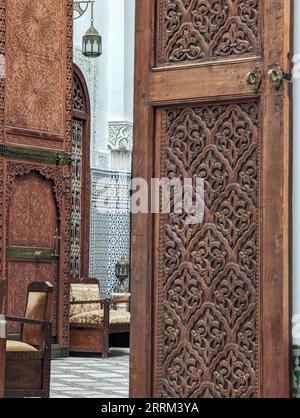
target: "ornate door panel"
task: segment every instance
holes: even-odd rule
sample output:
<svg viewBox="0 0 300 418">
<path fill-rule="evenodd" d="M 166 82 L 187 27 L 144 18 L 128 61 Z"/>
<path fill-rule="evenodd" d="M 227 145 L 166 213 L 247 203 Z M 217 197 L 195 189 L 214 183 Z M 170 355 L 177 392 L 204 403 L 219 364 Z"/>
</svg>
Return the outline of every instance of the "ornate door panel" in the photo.
<svg viewBox="0 0 300 418">
<path fill-rule="evenodd" d="M 37 174 L 32 173 L 21 177 L 17 177 L 14 183 L 12 196 L 10 200 L 7 245 L 6 253 L 7 259 L 7 272 L 8 284 L 7 313 L 17 316 L 24 316 L 28 283 L 35 281 L 48 281 L 52 283 L 55 289 L 54 296 L 53 314 L 54 334 L 56 334 L 58 281 L 59 250 L 58 245 L 59 231 L 55 199 L 52 182 Z"/>
<path fill-rule="evenodd" d="M 287 81 L 276 86 L 267 76 L 271 68 L 289 71 L 290 33 L 290 1 L 194 0 L 137 1 L 136 123 L 134 177 L 153 178 L 204 179 L 204 218 L 202 223 L 190 225 L 186 222 L 189 213 L 176 214 L 134 215 L 133 223 L 132 276 L 133 281 L 131 387 L 131 396 L 184 397 L 284 397 L 289 395 L 289 260 L 288 251 L 289 117 L 289 91 Z"/>
<path fill-rule="evenodd" d="M 72 27 L 68 26 L 72 23 L 68 14 L 72 14 L 72 0 L 39 0 L 35 1 L 23 0 L 6 0 L 6 13 L 9 18 L 6 25 L 6 85 L 5 89 L 6 99 L 5 113 L 6 123 L 6 142 L 17 144 L 46 147 L 54 149 L 65 150 L 67 145 L 65 138 L 70 126 L 68 120 L 71 116 L 70 100 L 72 96 L 72 63 L 70 59 L 72 55 Z"/>
</svg>

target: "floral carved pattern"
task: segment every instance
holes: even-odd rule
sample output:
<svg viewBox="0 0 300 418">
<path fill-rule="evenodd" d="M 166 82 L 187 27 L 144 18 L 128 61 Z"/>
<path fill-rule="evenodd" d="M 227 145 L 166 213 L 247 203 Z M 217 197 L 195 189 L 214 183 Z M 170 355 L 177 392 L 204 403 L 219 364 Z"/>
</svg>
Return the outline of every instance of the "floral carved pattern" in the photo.
<svg viewBox="0 0 300 418">
<path fill-rule="evenodd" d="M 198 165 L 194 174 L 194 177 L 198 178 L 199 177 L 205 179 L 205 184 L 206 204 L 208 208 L 211 208 L 216 198 L 225 190 L 227 183 L 229 175 L 230 168 L 223 161 L 222 163 L 222 158 L 219 153 L 217 153 L 213 147 L 207 149 L 202 162 Z"/>
<path fill-rule="evenodd" d="M 10 64 L 14 75 L 11 83 L 8 83 L 7 92 L 12 97 L 19 97 L 15 100 L 8 100 L 7 113 L 9 117 L 9 123 L 15 127 L 33 127 L 39 130 L 56 133 L 61 133 L 64 119 L 63 104 L 61 100 L 61 88 L 60 90 L 61 80 L 59 66 L 54 62 L 50 67 L 48 62 L 40 61 L 33 57 L 29 63 L 26 56 L 19 56 L 19 59 Z M 52 109 L 58 109 L 54 113 Z"/>
<path fill-rule="evenodd" d="M 191 249 L 191 260 L 196 269 L 205 282 L 207 287 L 209 287 L 219 271 L 224 269 L 229 258 L 229 249 L 225 241 L 220 234 L 216 233 L 215 229 L 212 225 L 202 229 L 200 235 L 198 234 L 192 242 L 190 249 Z"/>
<path fill-rule="evenodd" d="M 86 106 L 83 88 L 81 83 L 77 75 L 74 72 L 73 79 L 73 109 L 85 112 L 87 111 Z"/>
<path fill-rule="evenodd" d="M 157 60 L 158 64 L 183 62 L 187 61 L 204 60 L 245 55 L 256 55 L 260 53 L 260 34 L 258 17 L 259 13 L 259 0 L 157 0 L 157 14 L 159 19 Z"/>
<path fill-rule="evenodd" d="M 227 334 L 228 330 L 226 326 L 226 322 L 218 312 L 216 312 L 213 305 L 204 305 L 197 315 L 193 318 L 192 327 L 190 334 L 191 345 L 201 354 L 206 366 L 210 365 L 212 360 L 225 346 L 228 340 Z"/>
<path fill-rule="evenodd" d="M 214 305 L 218 307 L 223 316 L 227 316 L 227 321 L 230 327 L 234 326 L 238 318 L 246 311 L 247 311 L 253 302 L 253 295 L 255 294 L 255 290 L 252 285 L 249 279 L 242 273 L 239 270 L 235 265 L 228 265 L 224 272 L 221 272 L 214 286 L 214 298 L 213 296 Z"/>
<path fill-rule="evenodd" d="M 16 30 L 14 34 L 9 34 L 9 43 L 13 49 L 18 49 L 26 53 L 32 53 L 43 56 L 46 56 L 52 59 L 62 54 L 62 45 L 58 45 L 61 39 L 61 30 L 60 32 L 62 13 L 62 2 L 55 0 L 49 2 L 46 0 L 38 0 L 29 2 L 26 0 L 8 0 L 8 10 L 14 21 Z M 49 39 L 53 40 L 53 47 L 49 49 Z"/>
<path fill-rule="evenodd" d="M 166 397 L 174 397 L 189 398 L 200 384 L 203 372 L 202 367 L 201 360 L 197 352 L 191 349 L 189 345 L 181 343 L 176 351 L 171 354 L 166 363 L 166 368 L 167 376 L 165 388 L 163 396 Z M 171 387 L 167 384 L 168 380 L 172 382 Z"/>
<path fill-rule="evenodd" d="M 174 273 L 166 287 L 166 296 L 165 296 L 167 305 L 179 316 L 184 324 L 188 323 L 189 317 L 195 313 L 199 309 L 202 304 L 203 296 L 202 284 L 196 272 L 194 272 L 192 266 L 188 264 L 182 264 L 179 271 Z"/>
<path fill-rule="evenodd" d="M 204 148 L 207 142 L 206 135 L 206 128 L 202 121 L 196 113 L 189 110 L 182 112 L 178 120 L 171 139 L 171 146 L 172 154 L 180 161 L 184 163 L 184 167 L 188 169 L 199 154 Z"/>
<path fill-rule="evenodd" d="M 237 244 L 240 237 L 249 230 L 253 220 L 254 208 L 251 199 L 244 193 L 231 184 L 223 195 L 220 200 L 222 202 L 214 206 L 215 218 L 215 222 L 219 230 L 223 233 L 232 248 Z"/>
<path fill-rule="evenodd" d="M 68 53 L 72 38 L 68 39 L 66 28 L 67 14 L 67 5 L 74 3 L 69 0 L 38 0 L 34 1 L 22 0 L 7 0 L 7 12 L 11 18 L 6 22 L 7 45 L 6 58 L 7 72 L 8 76 L 6 80 L 6 117 L 8 126 L 15 128 L 46 132 L 52 135 L 65 136 L 66 102 L 71 98 L 65 93 L 72 81 L 69 77 L 70 67 L 72 63 L 71 55 L 64 53 L 63 45 L 67 46 Z"/>
<path fill-rule="evenodd" d="M 203 178 L 205 186 L 205 213 L 203 224 L 185 225 L 185 214 L 160 214 L 158 288 L 157 303 L 158 317 L 156 342 L 157 346 L 156 365 L 156 395 L 162 397 L 259 397 L 259 372 L 258 367 L 260 334 L 259 325 L 259 255 L 258 246 L 260 234 L 259 223 L 259 191 L 260 185 L 259 156 L 260 148 L 259 135 L 258 104 L 253 101 L 247 103 L 187 106 L 162 110 L 161 157 L 160 174 L 162 178 Z M 248 15 L 244 9 L 244 20 Z"/>
</svg>

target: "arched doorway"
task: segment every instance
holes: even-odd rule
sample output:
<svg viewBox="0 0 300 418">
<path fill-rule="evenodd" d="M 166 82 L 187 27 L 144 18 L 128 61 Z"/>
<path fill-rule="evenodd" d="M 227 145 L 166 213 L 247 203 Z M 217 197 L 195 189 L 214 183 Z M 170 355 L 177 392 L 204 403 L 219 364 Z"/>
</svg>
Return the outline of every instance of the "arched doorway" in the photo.
<svg viewBox="0 0 300 418">
<path fill-rule="evenodd" d="M 54 287 L 53 310 L 52 316 L 53 320 L 53 337 L 57 337 L 59 327 L 58 318 L 59 269 L 60 250 L 59 246 L 60 226 L 57 203 L 53 189 L 53 182 L 42 175 L 38 171 L 33 169 L 24 175 L 20 175 L 15 178 L 9 203 L 7 231 L 7 246 L 6 250 L 7 264 L 7 313 L 21 318 L 24 314 L 26 302 L 26 296 L 28 285 L 34 281 L 49 281 Z M 11 322 L 7 330 L 11 333 L 19 332 L 19 326 Z"/>
<path fill-rule="evenodd" d="M 73 103 L 72 126 L 72 223 L 71 246 L 71 276 L 76 277 L 87 276 L 89 272 L 89 234 L 90 212 L 90 104 L 88 90 L 83 74 L 75 64 L 73 67 Z"/>
</svg>

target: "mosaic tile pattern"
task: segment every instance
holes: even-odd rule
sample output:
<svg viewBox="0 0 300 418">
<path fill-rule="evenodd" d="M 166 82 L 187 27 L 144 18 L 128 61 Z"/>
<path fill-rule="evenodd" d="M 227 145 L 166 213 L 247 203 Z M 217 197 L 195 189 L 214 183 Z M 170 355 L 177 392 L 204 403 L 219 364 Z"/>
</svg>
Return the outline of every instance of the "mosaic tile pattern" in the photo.
<svg viewBox="0 0 300 418">
<path fill-rule="evenodd" d="M 294 346 L 293 349 L 293 397 L 296 398 L 300 399 L 300 346 Z"/>
<path fill-rule="evenodd" d="M 51 398 L 128 398 L 129 394 L 129 349 L 111 349 L 107 360 L 100 357 L 76 357 L 65 359 L 52 361 L 51 382 Z"/>
<path fill-rule="evenodd" d="M 115 287 L 117 280 L 115 273 L 115 266 L 118 261 L 123 258 L 129 259 L 130 245 L 130 191 L 131 177 L 130 173 L 121 173 L 113 171 L 107 171 L 92 169 L 92 176 L 91 218 L 90 233 L 90 276 L 99 279 L 103 298 L 110 297 Z"/>
</svg>

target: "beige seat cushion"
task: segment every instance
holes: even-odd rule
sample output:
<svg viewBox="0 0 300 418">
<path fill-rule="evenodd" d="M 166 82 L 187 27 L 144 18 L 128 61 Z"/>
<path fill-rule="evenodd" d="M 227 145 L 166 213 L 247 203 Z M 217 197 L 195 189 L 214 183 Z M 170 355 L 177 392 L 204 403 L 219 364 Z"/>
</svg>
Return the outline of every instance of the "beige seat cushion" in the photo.
<svg viewBox="0 0 300 418">
<path fill-rule="evenodd" d="M 100 295 L 99 286 L 96 284 L 71 284 L 70 295 L 70 302 L 92 301 L 96 301 L 101 299 Z M 91 311 L 99 310 L 101 304 L 83 304 L 76 305 L 70 305 L 70 317 L 88 312 L 93 312 Z"/>
<path fill-rule="evenodd" d="M 7 340 L 6 345 L 6 351 L 9 352 L 37 352 L 38 350 L 32 346 L 28 344 L 22 342 L 16 341 Z"/>
<path fill-rule="evenodd" d="M 75 315 L 70 318 L 70 323 L 89 324 L 101 324 L 103 321 L 103 310 L 93 310 L 95 311 L 85 312 Z M 114 310 L 110 310 L 110 324 L 130 324 L 130 313 L 128 312 Z"/>
<path fill-rule="evenodd" d="M 111 310 L 110 313 L 110 324 L 130 324 L 130 321 L 131 317 L 129 312 L 122 311 L 116 310 Z"/>
<path fill-rule="evenodd" d="M 71 324 L 75 323 L 84 324 L 101 324 L 103 321 L 103 310 L 95 310 L 87 312 L 83 312 L 70 317 L 70 320 L 69 320 Z"/>
</svg>

